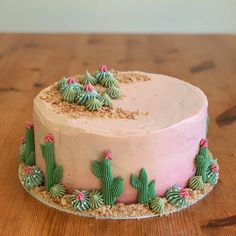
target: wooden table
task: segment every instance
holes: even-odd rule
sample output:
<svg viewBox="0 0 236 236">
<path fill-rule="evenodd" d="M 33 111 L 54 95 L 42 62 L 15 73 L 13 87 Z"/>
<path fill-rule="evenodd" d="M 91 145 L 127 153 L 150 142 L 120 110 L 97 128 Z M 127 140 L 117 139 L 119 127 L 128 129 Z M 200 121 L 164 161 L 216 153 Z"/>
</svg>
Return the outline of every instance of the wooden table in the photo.
<svg viewBox="0 0 236 236">
<path fill-rule="evenodd" d="M 88 34 L 72 35 L 0 34 L 0 158 L 0 235 L 111 235 L 232 235 L 236 235 L 236 76 L 236 36 L 154 35 L 96 35 Z M 207 94 L 209 101 L 210 125 L 209 130 L 209 145 L 214 156 L 218 158 L 220 166 L 220 180 L 218 186 L 203 200 L 196 205 L 178 213 L 165 217 L 142 220 L 123 220 L 119 221 L 86 219 L 63 213 L 47 207 L 36 201 L 25 192 L 19 184 L 17 172 L 18 167 L 17 156 L 20 139 L 24 132 L 25 122 L 32 119 L 32 100 L 39 91 L 65 75 L 84 73 L 85 69 L 93 71 L 101 64 L 106 64 L 118 70 L 138 70 L 156 73 L 162 73 L 183 79 L 201 88 Z"/>
</svg>

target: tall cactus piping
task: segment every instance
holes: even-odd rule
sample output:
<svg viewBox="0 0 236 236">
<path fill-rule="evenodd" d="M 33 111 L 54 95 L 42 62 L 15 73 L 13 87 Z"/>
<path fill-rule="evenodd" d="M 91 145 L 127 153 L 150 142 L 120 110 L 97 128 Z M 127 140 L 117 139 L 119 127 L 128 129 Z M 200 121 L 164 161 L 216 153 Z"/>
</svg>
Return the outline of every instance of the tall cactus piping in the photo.
<svg viewBox="0 0 236 236">
<path fill-rule="evenodd" d="M 101 180 L 102 184 L 101 192 L 103 196 L 104 200 L 105 205 L 114 205 L 117 197 L 121 196 L 120 195 L 123 191 L 123 179 L 120 177 L 113 178 L 111 169 L 111 165 L 112 155 L 110 151 L 106 152 L 104 152 L 104 158 L 101 162 L 95 161 L 92 164 L 92 170 L 93 174 Z"/>
<path fill-rule="evenodd" d="M 146 170 L 143 168 L 140 170 L 139 177 L 136 176 L 132 174 L 130 178 L 130 182 L 132 186 L 138 190 L 138 202 L 143 204 L 147 204 L 149 201 L 150 200 L 156 196 L 156 187 L 155 180 L 152 180 L 149 184 L 148 181 L 148 176 Z"/>
<path fill-rule="evenodd" d="M 207 171 L 209 167 L 211 158 L 209 157 L 208 152 L 208 148 L 207 141 L 206 139 L 202 139 L 200 142 L 200 148 L 199 153 L 196 157 L 195 159 L 196 171 L 196 176 L 201 176 L 204 183 L 207 181 Z"/>
<path fill-rule="evenodd" d="M 45 183 L 46 191 L 49 192 L 50 192 L 50 188 L 54 185 L 60 183 L 62 176 L 62 166 L 56 166 L 55 162 L 54 149 L 54 138 L 52 134 L 48 134 L 45 138 L 45 143 L 40 145 L 41 150 L 43 158 L 44 158 L 46 166 L 46 172 Z"/>
<path fill-rule="evenodd" d="M 25 136 L 23 143 L 21 144 L 20 151 L 20 160 L 26 165 L 30 166 L 34 166 L 35 164 L 35 149 L 34 132 L 34 127 L 32 123 L 30 122 L 29 121 L 26 125 Z M 23 148 L 24 150 L 21 149 Z"/>
</svg>

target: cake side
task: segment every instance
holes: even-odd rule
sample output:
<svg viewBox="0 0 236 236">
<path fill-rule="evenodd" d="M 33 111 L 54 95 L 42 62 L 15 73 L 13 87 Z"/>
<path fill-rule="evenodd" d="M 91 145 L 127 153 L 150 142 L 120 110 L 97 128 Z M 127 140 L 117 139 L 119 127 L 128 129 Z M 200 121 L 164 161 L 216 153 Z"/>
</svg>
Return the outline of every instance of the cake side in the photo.
<svg viewBox="0 0 236 236">
<path fill-rule="evenodd" d="M 113 162 L 112 169 L 115 176 L 122 176 L 124 179 L 124 191 L 118 199 L 118 201 L 127 203 L 135 202 L 137 194 L 136 190 L 129 184 L 130 173 L 137 174 L 139 170 L 143 167 L 148 171 L 150 179 L 156 180 L 157 186 L 157 195 L 163 195 L 168 188 L 175 184 L 181 187 L 185 187 L 189 178 L 195 174 L 194 160 L 199 148 L 199 140 L 205 138 L 206 132 L 207 106 L 207 100 L 204 94 L 197 88 L 187 83 L 167 76 L 160 75 L 146 74 L 151 77 L 150 81 L 134 83 L 135 84 L 121 84 L 120 86 L 123 93 L 123 99 L 114 101 L 114 106 L 119 106 L 126 110 L 137 110 L 141 111 L 142 115 L 136 119 L 122 119 L 81 117 L 76 119 L 70 118 L 63 114 L 56 113 L 51 105 L 40 99 L 39 94 L 34 101 L 34 115 L 36 154 L 37 165 L 45 171 L 45 165 L 39 147 L 46 133 L 52 133 L 55 138 L 55 150 L 56 162 L 63 166 L 63 177 L 62 182 L 71 192 L 76 188 L 100 188 L 100 181 L 91 173 L 91 162 L 99 156 L 105 150 L 111 150 L 113 155 Z"/>
</svg>

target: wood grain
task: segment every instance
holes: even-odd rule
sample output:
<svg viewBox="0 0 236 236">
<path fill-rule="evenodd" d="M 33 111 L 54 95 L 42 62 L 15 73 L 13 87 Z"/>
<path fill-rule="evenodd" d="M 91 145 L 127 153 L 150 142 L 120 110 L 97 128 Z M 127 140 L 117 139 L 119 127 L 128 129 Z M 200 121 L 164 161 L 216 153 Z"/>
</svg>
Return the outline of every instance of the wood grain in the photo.
<svg viewBox="0 0 236 236">
<path fill-rule="evenodd" d="M 47 35 L 15 34 L 0 34 L 0 155 L 0 184 L 1 188 L 0 201 L 0 235 L 160 235 L 236 235 L 236 223 L 235 219 L 236 209 L 236 122 L 235 115 L 236 89 L 236 36 L 218 35 L 213 36 L 203 35 L 199 36 L 191 35 L 111 35 L 75 34 L 61 35 L 51 34 Z M 81 218 L 56 211 L 45 206 L 31 198 L 21 187 L 18 181 L 17 172 L 18 165 L 16 159 L 21 136 L 23 135 L 25 122 L 32 119 L 32 101 L 34 97 L 40 90 L 63 76 L 78 73 L 82 73 L 87 69 L 93 71 L 101 64 L 106 64 L 118 70 L 138 70 L 156 73 L 161 73 L 181 78 L 201 88 L 208 95 L 210 120 L 209 133 L 209 140 L 210 148 L 220 165 L 220 182 L 210 195 L 196 205 L 185 210 L 167 217 L 158 218 L 136 221 L 132 220 L 122 221 L 105 220 L 105 221 Z"/>
</svg>

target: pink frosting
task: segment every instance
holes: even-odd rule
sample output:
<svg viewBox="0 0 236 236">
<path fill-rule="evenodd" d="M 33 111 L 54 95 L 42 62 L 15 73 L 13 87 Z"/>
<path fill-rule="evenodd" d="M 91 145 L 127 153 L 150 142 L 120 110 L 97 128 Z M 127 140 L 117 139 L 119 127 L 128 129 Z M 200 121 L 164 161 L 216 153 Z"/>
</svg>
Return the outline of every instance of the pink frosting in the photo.
<svg viewBox="0 0 236 236">
<path fill-rule="evenodd" d="M 189 197 L 189 193 L 187 189 L 186 190 L 185 188 L 181 190 L 180 193 L 180 197 L 183 198 L 188 198 Z"/>
<path fill-rule="evenodd" d="M 31 129 L 34 127 L 33 123 L 31 122 L 27 122 L 26 124 L 26 128 Z"/>
<path fill-rule="evenodd" d="M 69 84 L 73 84 L 77 82 L 76 81 L 74 77 L 69 77 L 67 80 L 68 85 Z"/>
<path fill-rule="evenodd" d="M 45 142 L 54 142 L 54 136 L 50 133 L 46 136 L 45 137 Z"/>
<path fill-rule="evenodd" d="M 138 109 L 147 114 L 135 120 L 100 118 L 90 118 L 82 116 L 78 119 L 69 119 L 67 115 L 57 114 L 51 105 L 40 99 L 41 92 L 34 101 L 34 114 L 36 153 L 37 166 L 45 170 L 45 163 L 40 150 L 40 145 L 43 141 L 46 134 L 51 132 L 55 138 L 54 144 L 55 148 L 55 157 L 57 164 L 63 165 L 63 177 L 62 182 L 71 193 L 74 189 L 92 189 L 101 187 L 100 179 L 93 175 L 91 168 L 92 161 L 101 159 L 101 153 L 105 150 L 110 150 L 112 154 L 112 172 L 114 177 L 121 176 L 124 180 L 124 191 L 118 199 L 119 202 L 130 203 L 135 202 L 137 197 L 137 190 L 130 185 L 130 173 L 138 174 L 141 168 L 145 168 L 148 173 L 149 180 L 155 179 L 158 196 L 162 196 L 170 186 L 176 185 L 182 188 L 186 187 L 189 178 L 195 174 L 194 159 L 199 150 L 199 143 L 206 135 L 207 100 L 204 94 L 197 88 L 185 82 L 163 75 L 146 74 L 151 77 L 151 81 L 124 84 L 120 84 L 123 97 L 119 100 L 113 100 L 113 106 L 133 111 Z"/>
<path fill-rule="evenodd" d="M 200 142 L 200 148 L 207 148 L 208 146 L 207 140 L 205 139 L 201 139 Z"/>
<path fill-rule="evenodd" d="M 26 166 L 24 169 L 24 174 L 27 176 L 31 174 L 33 170 L 33 167 L 29 166 Z"/>
<path fill-rule="evenodd" d="M 92 92 L 94 88 L 93 87 L 91 84 L 87 84 L 86 86 L 85 84 L 84 91 L 88 91 Z"/>
<path fill-rule="evenodd" d="M 102 65 L 100 68 L 100 71 L 103 72 L 108 72 L 107 66 L 106 65 Z"/>
<path fill-rule="evenodd" d="M 111 151 L 105 151 L 104 154 L 104 159 L 107 160 L 112 160 L 112 155 Z"/>
<path fill-rule="evenodd" d="M 83 201 L 85 198 L 85 196 L 83 192 L 81 191 L 77 193 L 76 196 L 76 200 L 79 201 Z"/>
</svg>

